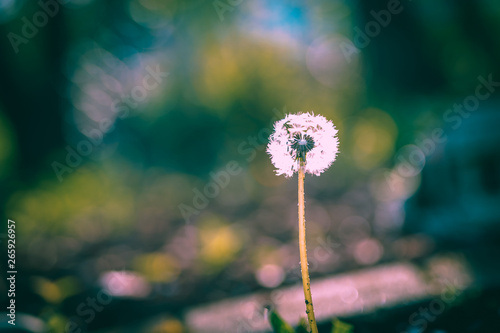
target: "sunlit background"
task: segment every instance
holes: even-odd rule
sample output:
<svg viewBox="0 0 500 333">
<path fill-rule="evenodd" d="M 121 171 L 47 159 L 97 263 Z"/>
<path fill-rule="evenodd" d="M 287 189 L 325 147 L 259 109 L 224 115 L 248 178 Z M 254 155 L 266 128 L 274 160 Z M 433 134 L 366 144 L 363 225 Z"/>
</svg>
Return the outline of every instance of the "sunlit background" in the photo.
<svg viewBox="0 0 500 333">
<path fill-rule="evenodd" d="M 19 323 L 31 332 L 202 332 L 256 332 L 270 329 L 259 324 L 229 328 L 212 324 L 226 319 L 216 316 L 231 312 L 232 317 L 266 316 L 264 308 L 236 306 L 230 300 L 288 290 L 293 293 L 300 280 L 297 228 L 296 178 L 276 177 L 265 147 L 274 122 L 288 112 L 315 111 L 333 121 L 339 130 L 340 154 L 331 168 L 319 177 L 306 176 L 307 234 L 312 281 L 324 281 L 313 292 L 322 330 L 328 333 L 330 320 L 339 315 L 354 326 L 355 332 L 420 332 L 423 325 L 412 323 L 411 314 L 434 298 L 422 292 L 430 284 L 409 281 L 419 275 L 407 266 L 420 267 L 437 256 L 450 255 L 465 268 L 460 301 L 448 304 L 437 319 L 425 323 L 430 332 L 498 332 L 500 317 L 498 256 L 500 235 L 500 119 L 498 90 L 500 86 L 500 3 L 493 0 L 465 1 L 302 1 L 56 0 L 0 0 L 0 200 L 2 204 L 2 245 L 6 242 L 7 219 L 16 220 L 17 286 L 16 300 Z M 299 319 L 290 307 L 297 306 L 303 316 L 303 299 L 291 296 L 281 303 L 283 316 Z M 328 281 L 340 275 L 347 279 L 336 298 Z M 454 266 L 445 260 L 436 267 L 453 271 Z M 3 300 L 9 286 L 2 278 L 0 288 Z M 6 274 L 6 249 L 3 245 L 2 274 Z M 383 298 L 370 294 L 376 288 L 383 288 Z M 272 297 L 263 306 L 276 307 Z M 384 287 L 370 285 L 384 280 Z"/>
</svg>

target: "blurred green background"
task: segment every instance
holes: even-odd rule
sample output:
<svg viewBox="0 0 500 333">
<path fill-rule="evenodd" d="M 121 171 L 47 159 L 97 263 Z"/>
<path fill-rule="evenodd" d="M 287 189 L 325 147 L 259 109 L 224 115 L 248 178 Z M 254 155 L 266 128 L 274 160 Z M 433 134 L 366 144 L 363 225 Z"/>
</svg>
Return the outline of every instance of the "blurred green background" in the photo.
<svg viewBox="0 0 500 333">
<path fill-rule="evenodd" d="M 43 319 L 55 332 L 64 331 L 69 319 L 85 331 L 120 332 L 136 321 L 140 331 L 185 332 L 184 311 L 196 305 L 299 282 L 296 234 L 296 178 L 276 177 L 265 149 L 273 122 L 289 112 L 314 111 L 332 120 L 339 130 L 340 154 L 331 168 L 319 177 L 306 176 L 308 243 L 310 249 L 326 249 L 324 259 L 310 265 L 312 278 L 393 261 L 419 259 L 440 251 L 497 247 L 500 231 L 500 122 L 498 91 L 500 84 L 500 3 L 494 0 L 464 1 L 272 1 L 82 0 L 50 1 L 0 0 L 0 169 L 2 221 L 17 221 L 18 311 Z M 103 290 L 114 300 L 88 324 L 75 312 L 81 302 Z M 0 282 L 0 293 L 5 296 L 7 284 Z"/>
</svg>

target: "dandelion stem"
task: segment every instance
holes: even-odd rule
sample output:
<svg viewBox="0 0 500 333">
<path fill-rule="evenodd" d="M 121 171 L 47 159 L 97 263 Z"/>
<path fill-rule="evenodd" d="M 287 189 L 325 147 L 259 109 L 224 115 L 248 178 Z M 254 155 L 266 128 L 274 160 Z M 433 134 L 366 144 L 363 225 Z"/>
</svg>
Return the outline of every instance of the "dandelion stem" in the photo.
<svg viewBox="0 0 500 333">
<path fill-rule="evenodd" d="M 304 191 L 304 180 L 305 176 L 304 169 L 304 162 L 300 160 L 300 165 L 298 173 L 298 204 L 299 226 L 299 242 L 300 258 L 302 277 L 306 307 L 306 311 L 312 333 L 318 333 L 318 331 L 313 308 L 312 297 L 310 287 L 310 280 L 308 266 L 305 231 L 306 231 L 305 224 L 305 214 Z"/>
</svg>

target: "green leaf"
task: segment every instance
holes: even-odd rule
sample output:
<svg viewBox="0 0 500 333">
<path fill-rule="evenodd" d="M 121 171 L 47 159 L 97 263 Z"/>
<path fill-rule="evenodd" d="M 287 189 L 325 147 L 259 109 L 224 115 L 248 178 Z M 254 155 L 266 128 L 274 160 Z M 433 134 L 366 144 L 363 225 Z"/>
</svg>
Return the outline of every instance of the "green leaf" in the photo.
<svg viewBox="0 0 500 333">
<path fill-rule="evenodd" d="M 282 319 L 276 311 L 271 311 L 269 315 L 269 320 L 272 327 L 275 333 L 295 333 L 292 327 Z"/>
<path fill-rule="evenodd" d="M 299 322 L 299 325 L 296 330 L 296 333 L 309 333 L 307 326 L 307 322 L 305 318 L 302 317 Z"/>
<path fill-rule="evenodd" d="M 333 322 L 332 333 L 352 333 L 354 328 L 353 325 L 343 322 L 338 319 L 334 319 Z"/>
</svg>

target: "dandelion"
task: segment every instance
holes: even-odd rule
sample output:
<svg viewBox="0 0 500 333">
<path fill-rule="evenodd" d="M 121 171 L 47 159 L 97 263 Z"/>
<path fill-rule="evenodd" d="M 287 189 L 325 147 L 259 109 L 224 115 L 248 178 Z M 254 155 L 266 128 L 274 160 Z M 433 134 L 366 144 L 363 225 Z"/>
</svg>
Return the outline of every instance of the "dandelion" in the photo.
<svg viewBox="0 0 500 333">
<path fill-rule="evenodd" d="M 332 122 L 322 116 L 311 113 L 302 113 L 300 114 L 289 114 L 283 119 L 275 123 L 274 132 L 270 137 L 270 141 L 267 150 L 271 157 L 272 162 L 276 168 L 277 175 L 283 174 L 287 177 L 291 177 L 294 173 L 299 171 L 300 165 L 300 161 L 304 161 L 304 171 L 317 176 L 326 170 L 335 160 L 338 150 L 338 140 L 336 136 L 337 132 Z"/>
<path fill-rule="evenodd" d="M 322 116 L 311 113 L 287 114 L 285 118 L 276 122 L 268 144 L 267 150 L 276 169 L 277 175 L 284 175 L 289 178 L 298 171 L 298 205 L 299 227 L 299 244 L 301 268 L 307 315 L 312 333 L 318 333 L 313 306 L 308 267 L 305 233 L 304 179 L 306 172 L 318 176 L 328 168 L 334 161 L 338 152 L 338 144 L 337 131 L 333 123 Z"/>
</svg>

